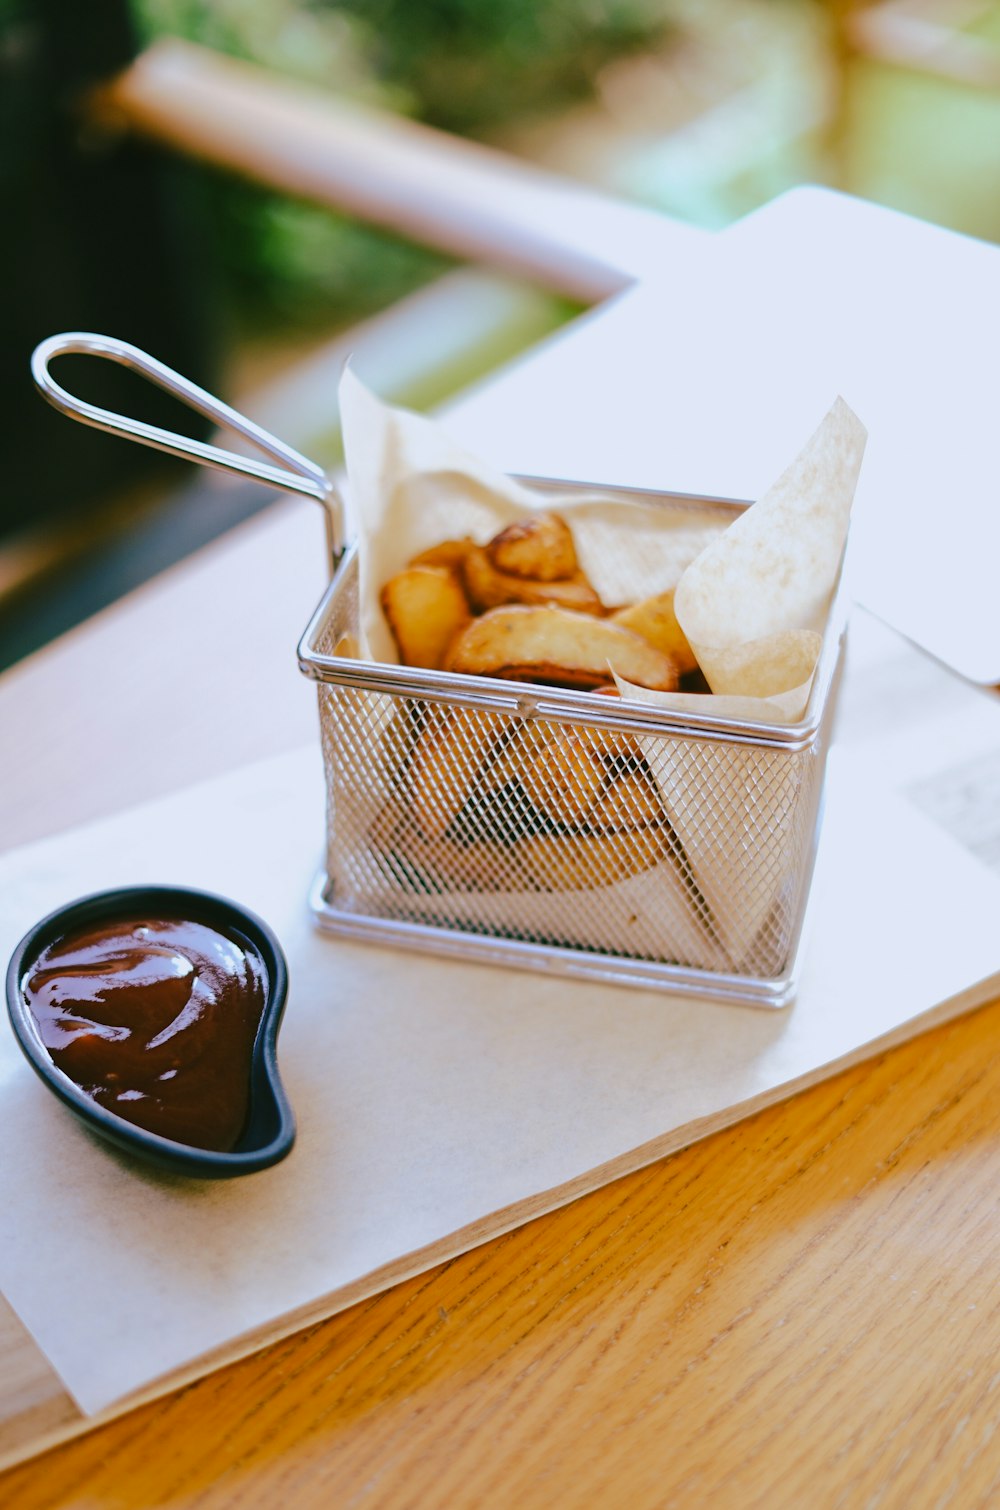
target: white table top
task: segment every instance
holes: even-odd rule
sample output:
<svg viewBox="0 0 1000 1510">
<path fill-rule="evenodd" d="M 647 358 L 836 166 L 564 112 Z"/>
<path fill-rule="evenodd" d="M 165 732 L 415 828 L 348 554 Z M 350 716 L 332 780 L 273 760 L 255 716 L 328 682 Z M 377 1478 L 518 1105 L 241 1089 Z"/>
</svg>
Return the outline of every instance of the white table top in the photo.
<svg viewBox="0 0 1000 1510">
<path fill-rule="evenodd" d="M 746 498 L 756 497 L 795 453 L 839 391 L 867 425 L 870 437 L 856 508 L 856 594 L 866 606 L 966 676 L 984 683 L 1000 682 L 1000 617 L 994 587 L 994 563 L 1000 555 L 1000 455 L 995 441 L 1000 403 L 1000 249 L 826 190 L 798 188 L 716 237 L 679 250 L 675 263 L 595 311 L 452 411 L 460 437 L 511 470 Z"/>
</svg>

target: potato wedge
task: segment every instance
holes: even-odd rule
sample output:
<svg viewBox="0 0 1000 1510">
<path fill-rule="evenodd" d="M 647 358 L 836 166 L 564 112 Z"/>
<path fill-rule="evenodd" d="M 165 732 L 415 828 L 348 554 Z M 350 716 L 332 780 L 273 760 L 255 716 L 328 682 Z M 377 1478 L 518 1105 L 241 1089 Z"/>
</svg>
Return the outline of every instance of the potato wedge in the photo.
<svg viewBox="0 0 1000 1510">
<path fill-rule="evenodd" d="M 558 738 L 537 750 L 524 767 L 522 781 L 525 792 L 531 804 L 555 825 L 575 826 L 584 822 L 588 814 L 599 801 L 607 780 L 606 768 L 599 754 L 585 734 L 563 732 Z"/>
<path fill-rule="evenodd" d="M 626 880 L 658 865 L 673 862 L 670 829 L 664 827 L 582 836 L 573 834 L 525 838 L 516 848 L 515 853 L 522 858 L 527 872 L 539 889 L 552 892 L 592 890 Z"/>
<path fill-rule="evenodd" d="M 610 617 L 613 621 L 639 634 L 652 645 L 672 658 L 680 675 L 696 670 L 698 664 L 674 611 L 674 589 L 665 592 L 613 612 Z"/>
<path fill-rule="evenodd" d="M 524 888 L 515 851 L 499 843 L 481 842 L 471 846 L 458 843 L 445 836 L 427 837 L 407 818 L 399 818 L 382 832 L 372 834 L 373 849 L 381 870 L 388 876 L 394 888 L 412 896 L 437 898 L 450 891 L 499 892 Z"/>
<path fill-rule="evenodd" d="M 656 690 L 675 690 L 678 678 L 672 661 L 633 632 L 621 626 L 551 605 L 536 607 L 515 605 L 495 608 L 468 624 L 455 638 L 445 659 L 445 669 L 458 673 L 486 675 L 504 679 L 540 682 L 571 688 L 592 689 L 608 680 L 610 665 L 625 679 Z"/>
<path fill-rule="evenodd" d="M 551 582 L 571 579 L 578 572 L 578 563 L 572 534 L 564 519 L 556 513 L 540 512 L 513 523 L 497 534 L 487 545 L 486 551 L 494 567 L 502 573 L 543 582 Z"/>
<path fill-rule="evenodd" d="M 381 605 L 399 652 L 402 664 L 440 670 L 451 641 L 469 620 L 469 606 L 459 581 L 453 572 L 442 566 L 414 566 L 397 573 L 385 583 L 380 596 Z"/>
<path fill-rule="evenodd" d="M 390 881 L 394 891 L 409 895 L 438 897 L 446 891 L 512 891 L 518 883 L 518 865 L 510 846 L 496 843 L 459 844 L 443 835 L 428 839 L 415 825 L 411 814 L 393 814 L 389 813 L 385 821 L 372 829 L 372 851 L 379 868 Z"/>
<path fill-rule="evenodd" d="M 586 740 L 604 763 L 610 773 L 634 766 L 644 766 L 645 762 L 639 745 L 634 734 L 623 730 L 580 723 L 575 730 L 579 737 Z M 605 683 L 590 688 L 593 695 L 621 700 L 621 695 L 615 683 Z"/>
<path fill-rule="evenodd" d="M 521 721 L 507 721 L 505 733 L 494 750 L 489 765 L 481 772 L 480 784 L 483 790 L 497 790 L 521 781 L 526 768 L 560 735 L 557 727 L 532 719 Z"/>
<path fill-rule="evenodd" d="M 634 734 L 623 730 L 580 724 L 576 731 L 588 741 L 611 771 L 617 771 L 634 766 L 646 766 L 641 748 Z M 593 695 L 621 700 L 621 694 L 614 683 L 597 686 L 591 689 Z"/>
<path fill-rule="evenodd" d="M 649 769 L 633 769 L 618 773 L 588 812 L 586 823 L 602 833 L 620 833 L 661 826 L 668 819 L 656 783 Z"/>
<path fill-rule="evenodd" d="M 550 832 L 553 824 L 546 814 L 535 806 L 523 774 L 534 755 L 557 735 L 552 727 L 534 720 L 511 724 L 508 720 L 505 732 L 481 770 L 465 805 L 453 823 L 452 832 L 467 842 L 479 842 L 483 834 L 509 847 L 526 834 Z"/>
<path fill-rule="evenodd" d="M 465 709 L 434 709 L 412 753 L 410 761 L 408 799 L 410 813 L 425 835 L 434 838 L 444 835 L 470 798 L 482 770 L 502 736 L 505 721 L 502 715 L 474 713 Z"/>
<path fill-rule="evenodd" d="M 460 539 L 447 539 L 415 555 L 408 563 L 409 567 L 422 566 L 441 566 L 460 572 L 462 563 L 469 551 L 475 548 L 475 542 L 469 535 Z"/>
<path fill-rule="evenodd" d="M 475 547 L 466 554 L 462 564 L 462 576 L 468 599 L 474 611 L 481 612 L 511 603 L 538 604 L 553 603 L 577 612 L 602 615 L 604 611 L 600 598 L 585 576 L 579 572 L 565 581 L 537 581 L 498 571 L 484 548 Z"/>
</svg>

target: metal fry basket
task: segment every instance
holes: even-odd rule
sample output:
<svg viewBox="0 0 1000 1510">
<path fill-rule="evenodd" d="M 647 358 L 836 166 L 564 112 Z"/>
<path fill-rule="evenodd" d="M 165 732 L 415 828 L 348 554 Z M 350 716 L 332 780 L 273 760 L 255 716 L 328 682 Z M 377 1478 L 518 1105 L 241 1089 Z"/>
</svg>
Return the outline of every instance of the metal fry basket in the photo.
<svg viewBox="0 0 1000 1510">
<path fill-rule="evenodd" d="M 552 688 L 364 661 L 355 657 L 359 628 L 358 561 L 347 552 L 299 645 L 300 667 L 317 682 L 327 793 L 326 861 L 311 900 L 322 926 L 339 934 L 517 967 L 780 1007 L 790 1000 L 818 833 L 824 770 L 843 643 L 844 592 L 838 594 L 804 718 L 793 725 L 746 722 L 691 713 L 667 713 L 635 702 Z M 601 494 L 731 518 L 746 505 L 601 486 Z M 553 494 L 583 485 L 524 479 Z"/>
<path fill-rule="evenodd" d="M 804 716 L 793 725 L 725 718 L 706 710 L 666 711 L 626 699 L 359 660 L 359 577 L 356 551 L 342 546 L 343 512 L 335 483 L 315 463 L 142 351 L 115 338 L 77 332 L 50 337 L 33 354 L 32 371 L 40 392 L 63 413 L 93 427 L 315 500 L 325 508 L 334 575 L 299 645 L 299 666 L 317 682 L 327 793 L 326 860 L 311 900 L 321 925 L 335 933 L 506 965 L 777 1007 L 791 1000 L 818 834 L 824 772 L 845 636 L 847 593 L 840 581 Z M 265 463 L 101 409 L 74 397 L 51 376 L 49 362 L 72 352 L 123 364 L 250 442 L 269 459 Z M 746 503 L 599 486 L 603 497 L 671 509 L 696 524 L 729 522 Z M 554 497 L 586 485 L 522 479 Z M 623 579 L 622 602 L 643 593 Z"/>
</svg>

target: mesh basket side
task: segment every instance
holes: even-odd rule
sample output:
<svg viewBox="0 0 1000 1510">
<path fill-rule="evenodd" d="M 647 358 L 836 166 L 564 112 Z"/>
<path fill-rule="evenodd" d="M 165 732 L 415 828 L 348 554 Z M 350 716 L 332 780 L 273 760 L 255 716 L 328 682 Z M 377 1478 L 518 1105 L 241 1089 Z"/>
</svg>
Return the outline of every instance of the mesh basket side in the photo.
<svg viewBox="0 0 1000 1510">
<path fill-rule="evenodd" d="M 770 982 L 785 976 L 797 942 L 810 881 L 833 701 L 830 697 L 817 736 L 805 750 L 719 738 L 692 731 L 647 732 L 616 721 L 609 699 L 602 711 L 607 728 L 487 709 L 466 703 L 351 686 L 325 668 L 317 690 L 327 791 L 327 900 L 339 914 L 389 923 L 419 923 L 450 932 L 569 949 L 755 982 Z M 354 657 L 359 633 L 356 559 L 346 562 L 314 646 L 319 655 Z"/>
<path fill-rule="evenodd" d="M 341 911 L 375 917 L 765 979 L 781 974 L 787 960 L 807 881 L 823 763 L 817 749 L 797 753 L 670 735 L 637 735 L 627 728 L 596 728 L 439 703 L 427 699 L 332 685 L 319 688 L 329 814 L 327 865 L 333 900 Z"/>
</svg>

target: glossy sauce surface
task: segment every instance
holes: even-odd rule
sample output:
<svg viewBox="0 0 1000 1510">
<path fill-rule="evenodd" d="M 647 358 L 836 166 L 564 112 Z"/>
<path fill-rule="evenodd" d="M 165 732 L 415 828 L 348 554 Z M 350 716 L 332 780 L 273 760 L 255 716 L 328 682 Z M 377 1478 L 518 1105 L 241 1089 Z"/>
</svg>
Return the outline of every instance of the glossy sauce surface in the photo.
<svg viewBox="0 0 1000 1510">
<path fill-rule="evenodd" d="M 44 1046 L 54 1063 L 97 1103 L 139 1127 L 191 1146 L 227 1151 L 237 1144 L 247 1117 L 252 1049 L 266 1001 L 267 980 L 258 956 L 241 941 L 205 925 L 184 919 L 130 918 L 72 932 L 50 945 L 27 969 L 21 986 Z"/>
</svg>

